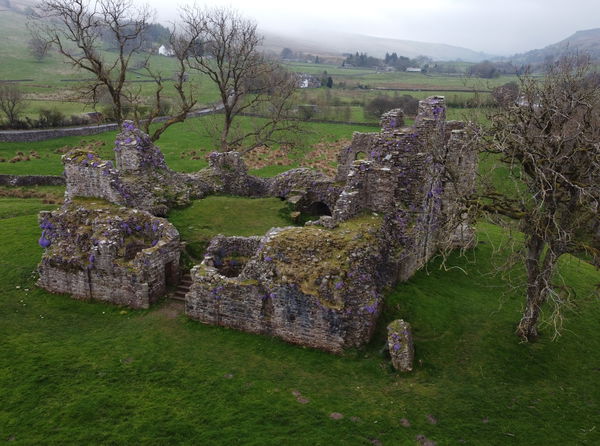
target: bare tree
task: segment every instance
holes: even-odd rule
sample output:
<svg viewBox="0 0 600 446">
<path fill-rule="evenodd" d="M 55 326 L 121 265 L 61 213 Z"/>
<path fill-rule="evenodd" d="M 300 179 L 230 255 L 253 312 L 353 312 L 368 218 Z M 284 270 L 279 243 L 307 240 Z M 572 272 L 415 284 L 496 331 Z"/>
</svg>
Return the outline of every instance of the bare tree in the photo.
<svg viewBox="0 0 600 446">
<path fill-rule="evenodd" d="M 291 102 L 296 86 L 296 78 L 272 61 L 266 59 L 258 50 L 262 39 L 257 32 L 255 23 L 240 16 L 237 12 L 227 9 L 202 9 L 196 6 L 189 6 L 183 9 L 181 18 L 187 34 L 196 35 L 200 46 L 200 51 L 189 52 L 189 63 L 191 68 L 209 77 L 218 89 L 222 106 L 223 120 L 219 138 L 221 150 L 225 151 L 251 141 L 247 150 L 271 141 L 286 130 L 297 127 L 291 116 Z M 244 131 L 241 127 L 234 129 L 235 117 L 245 113 L 264 115 L 265 120 L 248 131 Z"/>
<path fill-rule="evenodd" d="M 112 100 L 115 119 L 120 124 L 123 120 L 123 95 L 129 63 L 141 46 L 143 32 L 152 17 L 147 7 L 139 9 L 129 0 L 44 0 L 36 6 L 36 15 L 39 20 L 33 21 L 33 27 L 39 37 L 55 47 L 74 66 L 93 74 L 97 81 L 90 86 L 90 92 L 95 100 L 102 86 L 105 88 Z M 114 40 L 116 54 L 109 59 L 103 54 L 103 33 L 109 33 Z"/>
<path fill-rule="evenodd" d="M 152 16 L 148 6 L 139 6 L 131 0 L 42 0 L 37 6 L 30 28 L 36 37 L 53 46 L 75 67 L 93 74 L 95 79 L 86 89 L 86 93 L 94 105 L 105 92 L 110 98 L 115 120 L 120 124 L 125 118 L 125 104 L 145 100 L 141 96 L 141 89 L 136 89 L 127 84 L 128 69 L 133 58 L 142 52 L 144 45 L 144 34 L 150 23 Z M 179 58 L 180 73 L 174 83 L 179 99 L 180 110 L 170 119 L 166 121 L 150 136 L 156 140 L 169 125 L 183 121 L 196 102 L 192 90 L 184 90 L 184 84 L 186 66 L 183 62 L 184 58 Z M 151 113 L 145 122 L 147 128 L 157 116 L 155 110 L 161 110 L 161 102 L 163 97 L 164 81 L 160 73 L 151 73 L 156 85 Z M 110 42 L 111 48 L 106 48 L 105 41 Z"/>
<path fill-rule="evenodd" d="M 25 107 L 26 103 L 23 94 L 19 88 L 13 84 L 5 83 L 0 85 L 0 111 L 2 111 L 6 118 L 9 126 L 13 127 L 17 125 L 20 117 Z"/>
<path fill-rule="evenodd" d="M 47 54 L 49 46 L 48 42 L 44 41 L 44 40 L 37 36 L 33 36 L 28 43 L 28 47 L 30 51 L 34 58 L 38 61 L 42 61 Z"/>
<path fill-rule="evenodd" d="M 507 167 L 509 174 L 517 184 L 511 197 L 496 191 L 485 194 L 482 207 L 493 212 L 498 212 L 519 221 L 521 231 L 525 234 L 524 260 L 526 272 L 526 301 L 523 315 L 516 332 L 523 340 L 533 340 L 538 334 L 537 326 L 544 304 L 551 304 L 551 319 L 558 335 L 562 320 L 561 308 L 568 299 L 568 288 L 558 282 L 557 262 L 563 254 L 586 251 L 596 258 L 600 258 L 598 250 L 591 247 L 582 235 L 582 229 L 597 226 L 600 195 L 600 83 L 597 75 L 592 73 L 588 58 L 569 57 L 550 66 L 546 78 L 538 79 L 525 76 L 520 79 L 520 97 L 514 102 L 505 101 L 497 114 L 491 117 L 491 151 L 499 155 Z"/>
<path fill-rule="evenodd" d="M 157 118 L 170 112 L 169 103 L 165 99 L 163 93 L 166 81 L 170 80 L 163 77 L 162 73 L 153 71 L 146 60 L 144 68 L 155 84 L 155 88 L 150 109 L 147 113 L 138 113 L 139 108 L 134 107 L 135 119 L 137 125 L 150 135 L 152 141 L 158 140 L 164 131 L 173 124 L 185 121 L 188 114 L 197 103 L 194 85 L 188 81 L 187 62 L 188 55 L 193 51 L 198 36 L 179 33 L 173 30 L 170 35 L 169 43 L 173 51 L 174 59 L 177 63 L 177 69 L 174 75 L 172 87 L 176 91 L 178 103 L 177 111 L 164 120 L 152 131 L 151 126 Z M 145 103 L 141 88 L 135 90 L 129 89 L 126 95 L 130 103 Z"/>
</svg>

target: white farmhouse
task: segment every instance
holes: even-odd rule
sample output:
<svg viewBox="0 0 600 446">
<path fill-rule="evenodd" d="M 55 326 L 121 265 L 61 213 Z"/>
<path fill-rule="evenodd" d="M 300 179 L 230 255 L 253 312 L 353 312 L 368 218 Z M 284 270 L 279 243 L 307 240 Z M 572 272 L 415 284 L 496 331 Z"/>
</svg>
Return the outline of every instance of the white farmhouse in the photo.
<svg viewBox="0 0 600 446">
<path fill-rule="evenodd" d="M 167 56 L 170 57 L 174 55 L 174 51 L 170 48 L 166 47 L 165 45 L 161 45 L 158 50 L 158 54 L 163 56 Z"/>
</svg>

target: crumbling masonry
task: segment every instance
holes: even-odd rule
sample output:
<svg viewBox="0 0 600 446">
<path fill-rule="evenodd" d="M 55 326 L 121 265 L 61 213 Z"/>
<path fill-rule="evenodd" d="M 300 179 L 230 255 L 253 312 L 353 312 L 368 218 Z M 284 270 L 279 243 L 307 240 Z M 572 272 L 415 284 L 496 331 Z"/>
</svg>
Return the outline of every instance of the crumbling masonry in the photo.
<svg viewBox="0 0 600 446">
<path fill-rule="evenodd" d="M 273 196 L 288 200 L 300 211 L 319 215 L 303 227 L 274 228 L 262 237 L 214 237 L 201 264 L 192 268 L 192 285 L 186 297 L 185 314 L 201 322 L 280 337 L 286 341 L 334 352 L 362 345 L 369 341 L 382 307 L 384 290 L 398 281 L 407 280 L 440 249 L 472 246 L 474 234 L 463 208 L 463 199 L 473 191 L 477 157 L 467 144 L 464 123 L 446 121 L 443 97 L 432 97 L 422 101 L 413 127 L 404 128 L 402 113 L 398 109 L 383 115 L 381 133 L 355 133 L 351 145 L 339 155 L 338 175 L 334 180 L 310 169 L 294 169 L 269 179 L 250 176 L 238 152 L 210 154 L 208 168 L 189 175 L 168 170 L 161 153 L 141 131 L 126 123 L 116 142 L 116 167 L 91 152 L 74 151 L 63 158 L 67 180 L 66 203 L 64 209 L 39 216 L 43 234 L 39 242 L 47 248 L 40 265 L 40 285 L 51 291 L 70 293 L 77 297 L 106 300 L 135 307 L 146 307 L 164 292 L 165 285 L 178 279 L 179 238 L 173 225 L 154 215 L 165 215 L 168 209 L 216 193 L 256 197 Z"/>
</svg>

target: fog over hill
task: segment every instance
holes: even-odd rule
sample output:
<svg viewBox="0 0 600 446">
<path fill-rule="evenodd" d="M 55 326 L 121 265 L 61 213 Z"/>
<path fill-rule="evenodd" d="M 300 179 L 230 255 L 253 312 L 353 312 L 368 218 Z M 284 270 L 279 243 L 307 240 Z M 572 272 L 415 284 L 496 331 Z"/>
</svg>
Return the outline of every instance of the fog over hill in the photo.
<svg viewBox="0 0 600 446">
<path fill-rule="evenodd" d="M 464 48 L 445 44 L 376 37 L 366 35 L 337 32 L 313 32 L 300 35 L 277 33 L 271 31 L 263 32 L 265 37 L 264 44 L 265 49 L 278 52 L 287 47 L 293 50 L 310 53 L 333 54 L 364 52 L 372 56 L 382 58 L 387 53 L 395 52 L 400 55 L 412 58 L 419 56 L 426 56 L 436 60 L 459 60 L 471 62 L 478 62 L 494 56 Z"/>
</svg>

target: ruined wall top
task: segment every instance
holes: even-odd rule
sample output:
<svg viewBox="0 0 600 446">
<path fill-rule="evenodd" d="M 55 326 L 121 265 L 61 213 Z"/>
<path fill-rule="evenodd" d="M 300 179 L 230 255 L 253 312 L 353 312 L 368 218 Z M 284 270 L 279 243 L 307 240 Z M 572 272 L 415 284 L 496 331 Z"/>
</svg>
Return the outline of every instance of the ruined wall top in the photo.
<svg viewBox="0 0 600 446">
<path fill-rule="evenodd" d="M 122 132 L 117 135 L 114 149 L 117 168 L 123 172 L 130 171 L 136 171 L 152 169 L 167 169 L 167 165 L 165 161 L 162 153 L 152 142 L 147 134 L 136 128 L 132 121 L 124 121 L 122 128 Z"/>
<path fill-rule="evenodd" d="M 219 172 L 226 173 L 232 173 L 244 175 L 247 173 L 247 167 L 240 153 L 238 152 L 231 151 L 227 152 L 213 152 L 209 154 L 208 159 L 209 168 L 211 168 Z"/>
<path fill-rule="evenodd" d="M 380 121 L 380 126 L 382 131 L 395 129 L 400 128 L 404 126 L 404 113 L 402 109 L 393 109 L 386 112 L 381 116 Z"/>
</svg>

